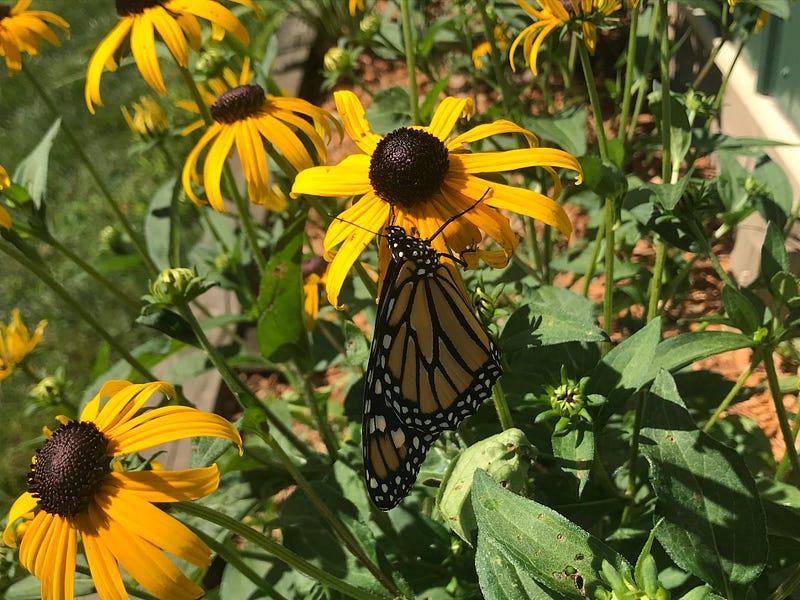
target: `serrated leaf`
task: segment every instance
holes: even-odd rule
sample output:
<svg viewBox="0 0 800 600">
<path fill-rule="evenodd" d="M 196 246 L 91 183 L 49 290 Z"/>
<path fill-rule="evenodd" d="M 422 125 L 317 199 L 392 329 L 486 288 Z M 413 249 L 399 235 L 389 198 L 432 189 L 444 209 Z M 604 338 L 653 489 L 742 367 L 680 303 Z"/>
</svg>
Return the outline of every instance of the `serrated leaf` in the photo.
<svg viewBox="0 0 800 600">
<path fill-rule="evenodd" d="M 47 188 L 48 168 L 49 155 L 56 136 L 60 128 L 61 119 L 59 117 L 49 129 L 34 149 L 18 166 L 12 179 L 27 189 L 37 209 L 41 208 L 42 201 Z"/>
<path fill-rule="evenodd" d="M 522 574 L 555 593 L 553 597 L 571 598 L 581 600 L 586 597 L 595 598 L 599 590 L 604 589 L 599 570 L 604 559 L 618 569 L 627 568 L 630 572 L 630 566 L 622 556 L 549 507 L 507 491 L 482 470 L 475 473 L 471 498 L 478 527 L 478 551 L 493 560 L 483 563 L 484 575 L 479 581 L 485 594 L 493 581 L 510 581 Z"/>
<path fill-rule="evenodd" d="M 301 265 L 303 234 L 306 217 L 302 215 L 288 226 L 279 240 L 263 274 L 258 299 L 259 315 L 257 327 L 259 346 L 262 354 L 268 361 L 281 362 L 292 360 L 297 361 L 306 368 L 310 361 L 310 353 L 307 330 L 303 317 L 303 298 Z"/>
<path fill-rule="evenodd" d="M 640 448 L 651 468 L 650 482 L 657 497 L 656 515 L 665 518 L 657 533 L 658 540 L 677 565 L 710 584 L 731 600 L 743 597 L 743 589 L 758 577 L 766 563 L 768 551 L 765 516 L 756 485 L 742 458 L 733 450 L 699 431 L 681 399 L 672 376 L 662 370 L 655 379 L 643 408 Z"/>
<path fill-rule="evenodd" d="M 574 474 L 578 483 L 578 496 L 582 494 L 584 488 L 588 482 L 590 471 L 594 457 L 594 432 L 591 424 L 583 420 L 572 422 L 566 429 L 554 431 L 551 437 L 553 454 L 561 468 Z"/>
</svg>

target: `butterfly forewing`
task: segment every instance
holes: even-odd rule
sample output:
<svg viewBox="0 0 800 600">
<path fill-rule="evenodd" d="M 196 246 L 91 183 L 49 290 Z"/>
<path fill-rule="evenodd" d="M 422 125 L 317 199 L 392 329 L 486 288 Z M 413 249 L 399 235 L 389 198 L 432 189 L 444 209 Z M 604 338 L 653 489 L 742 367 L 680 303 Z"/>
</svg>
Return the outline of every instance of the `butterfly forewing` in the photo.
<svg viewBox="0 0 800 600">
<path fill-rule="evenodd" d="M 487 332 L 474 314 L 465 297 L 452 265 L 439 263 L 440 253 L 431 247 L 430 241 L 407 235 L 401 227 L 390 226 L 387 231 L 392 257 L 381 294 L 366 378 L 363 431 L 365 468 L 368 488 L 377 507 L 388 510 L 403 498 L 413 484 L 428 448 L 442 431 L 455 429 L 465 417 L 471 415 L 490 394 L 493 385 L 502 373 L 497 352 Z"/>
</svg>

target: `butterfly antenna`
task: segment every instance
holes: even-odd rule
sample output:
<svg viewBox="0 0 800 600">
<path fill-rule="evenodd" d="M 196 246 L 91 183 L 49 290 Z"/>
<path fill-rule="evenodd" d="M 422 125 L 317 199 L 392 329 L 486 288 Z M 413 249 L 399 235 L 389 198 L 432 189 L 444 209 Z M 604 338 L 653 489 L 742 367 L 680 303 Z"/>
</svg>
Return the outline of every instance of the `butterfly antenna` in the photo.
<svg viewBox="0 0 800 600">
<path fill-rule="evenodd" d="M 373 234 L 380 237 L 385 237 L 385 234 L 379 232 L 375 232 L 359 224 L 328 213 L 332 220 L 337 220 L 351 225 L 355 227 Z"/>
<path fill-rule="evenodd" d="M 448 225 L 461 217 L 473 209 L 484 200 L 487 195 L 492 191 L 492 187 L 487 187 L 487 188 L 478 200 L 460 212 L 450 217 L 445 221 L 442 224 L 427 240 L 429 242 L 436 238 Z"/>
</svg>

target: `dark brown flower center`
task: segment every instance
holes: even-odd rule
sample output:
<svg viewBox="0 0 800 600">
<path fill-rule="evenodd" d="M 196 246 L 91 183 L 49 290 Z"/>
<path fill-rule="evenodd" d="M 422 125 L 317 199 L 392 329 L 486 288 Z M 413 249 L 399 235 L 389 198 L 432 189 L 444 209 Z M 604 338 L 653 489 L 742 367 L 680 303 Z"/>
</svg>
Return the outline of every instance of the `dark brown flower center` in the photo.
<svg viewBox="0 0 800 600">
<path fill-rule="evenodd" d="M 369 178 L 375 193 L 383 200 L 391 204 L 398 204 L 407 208 L 417 203 L 426 201 L 434 194 L 439 192 L 449 169 L 448 150 L 444 143 L 435 136 L 421 129 L 401 128 L 386 135 L 377 145 L 370 162 Z"/>
<path fill-rule="evenodd" d="M 0 4 L 0 21 L 7 17 L 9 17 L 11 13 L 11 7 L 6 5 Z"/>
<path fill-rule="evenodd" d="M 142 14 L 146 9 L 162 5 L 164 0 L 115 0 L 117 13 L 122 17 L 139 14 Z"/>
<path fill-rule="evenodd" d="M 231 124 L 256 115 L 262 111 L 266 96 L 263 88 L 257 85 L 242 85 L 226 91 L 219 95 L 210 109 L 211 114 L 215 121 L 222 123 Z"/>
<path fill-rule="evenodd" d="M 560 0 L 561 3 L 565 10 L 571 15 L 575 13 L 574 5 L 572 4 L 571 0 Z"/>
<path fill-rule="evenodd" d="M 108 470 L 107 440 L 94 424 L 89 422 L 73 421 L 59 427 L 48 441 L 36 452 L 36 456 L 27 478 L 28 490 L 34 498 L 39 499 L 39 508 L 51 514 L 67 517 L 75 516 L 86 511 L 98 490 Z"/>
</svg>

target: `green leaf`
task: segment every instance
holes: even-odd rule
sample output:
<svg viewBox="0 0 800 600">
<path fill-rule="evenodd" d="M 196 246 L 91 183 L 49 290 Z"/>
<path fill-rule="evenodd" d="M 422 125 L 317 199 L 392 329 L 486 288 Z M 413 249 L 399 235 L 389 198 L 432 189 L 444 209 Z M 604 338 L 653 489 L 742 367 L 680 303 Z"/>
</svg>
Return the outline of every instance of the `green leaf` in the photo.
<svg viewBox="0 0 800 600">
<path fill-rule="evenodd" d="M 53 124 L 31 153 L 19 164 L 12 178 L 15 182 L 27 188 L 36 208 L 40 208 L 47 188 L 48 168 L 49 155 L 56 136 L 60 128 L 61 119 L 59 117 Z"/>
<path fill-rule="evenodd" d="M 734 350 L 753 346 L 755 342 L 749 337 L 735 332 L 719 331 L 698 331 L 681 334 L 665 339 L 659 343 L 647 374 L 646 381 L 651 381 L 658 373 L 660 369 L 673 371 L 688 365 L 697 360 Z"/>
<path fill-rule="evenodd" d="M 604 589 L 599 571 L 603 558 L 618 569 L 631 568 L 623 557 L 558 513 L 546 506 L 519 496 L 505 489 L 494 481 L 486 472 L 480 470 L 475 473 L 472 492 L 472 502 L 478 527 L 478 554 L 484 553 L 479 578 L 482 591 L 500 598 L 494 587 L 496 582 L 520 581 L 520 589 L 531 589 L 530 578 L 553 592 L 550 597 L 580 600 L 586 597 L 595 598 L 599 590 Z"/>
<path fill-rule="evenodd" d="M 603 162 L 597 155 L 592 154 L 583 156 L 578 159 L 581 165 L 584 176 L 583 186 L 595 192 L 598 196 L 612 198 L 618 198 L 623 196 L 627 189 L 627 180 L 619 167 L 615 164 L 609 161 Z"/>
<path fill-rule="evenodd" d="M 584 488 L 588 481 L 590 471 L 594 457 L 594 432 L 591 424 L 584 420 L 575 420 L 563 429 L 554 431 L 551 437 L 552 450 L 560 467 L 565 470 L 574 474 L 578 482 L 578 496 L 582 494 Z"/>
<path fill-rule="evenodd" d="M 163 269 L 179 265 L 170 265 L 171 216 L 171 207 L 173 196 L 174 181 L 169 181 L 161 186 L 152 197 L 144 221 L 144 230 L 148 253 L 158 268 Z"/>
<path fill-rule="evenodd" d="M 574 156 L 583 156 L 587 150 L 585 130 L 587 118 L 587 110 L 583 107 L 577 105 L 550 116 L 526 116 L 523 120 L 523 125 L 542 139 L 554 143 Z"/>
<path fill-rule="evenodd" d="M 664 211 L 668 212 L 673 210 L 682 197 L 690 181 L 690 177 L 686 176 L 681 178 L 676 184 L 664 183 L 657 184 L 649 182 L 645 184 L 647 189 L 654 191 L 654 200 Z"/>
<path fill-rule="evenodd" d="M 726 312 L 735 326 L 745 333 L 752 334 L 761 326 L 761 320 L 757 309 L 744 294 L 730 285 L 725 284 L 723 288 L 722 293 L 722 300 Z"/>
<path fill-rule="evenodd" d="M 303 298 L 301 265 L 303 234 L 306 217 L 304 213 L 289 225 L 277 243 L 262 278 L 258 301 L 259 315 L 257 328 L 259 344 L 262 355 L 268 360 L 278 362 L 293 360 L 298 361 L 305 369 L 310 361 L 310 351 L 306 326 L 303 317 Z"/>
<path fill-rule="evenodd" d="M 597 324 L 594 314 L 595 307 L 593 302 L 567 289 L 547 286 L 535 291 L 529 304 L 518 309 L 510 316 L 502 331 L 501 342 L 507 353 L 517 349 L 558 344 L 571 341 L 586 342 L 598 342 L 607 339 L 605 334 Z"/>
<path fill-rule="evenodd" d="M 146 305 L 142 307 L 141 314 L 136 318 L 135 322 L 141 325 L 152 328 L 163 333 L 172 338 L 193 346 L 200 347 L 200 344 L 195 335 L 191 327 L 185 319 L 176 313 L 164 307 L 153 305 Z"/>
<path fill-rule="evenodd" d="M 758 577 L 766 563 L 768 551 L 765 516 L 756 485 L 742 458 L 733 450 L 699 431 L 680 397 L 672 375 L 662 370 L 656 378 L 644 405 L 640 443 L 640 449 L 650 465 L 652 486 L 657 498 L 656 515 L 665 517 L 656 537 L 677 565 L 710 584 L 731 600 L 742 598 L 744 588 Z"/>
<path fill-rule="evenodd" d="M 657 346 L 661 335 L 660 329 L 661 323 L 660 318 L 656 318 L 640 330 L 611 350 L 595 368 L 586 387 L 586 392 L 599 394 L 607 397 L 610 401 L 617 398 L 624 399 L 628 397 L 650 380 L 649 373 L 653 363 Z"/>
<path fill-rule="evenodd" d="M 483 596 L 488 600 L 517 600 L 524 598 L 535 600 L 560 599 L 562 596 L 539 585 L 523 568 L 519 568 L 514 561 L 510 562 L 504 549 L 490 538 L 486 538 L 477 547 L 475 559 L 475 565 Z"/>
<path fill-rule="evenodd" d="M 750 0 L 750 3 L 781 19 L 785 20 L 789 19 L 791 12 L 791 8 L 789 0 Z"/>
<path fill-rule="evenodd" d="M 789 272 L 789 265 L 787 253 L 785 247 L 785 240 L 782 232 L 773 222 L 767 224 L 766 232 L 761 252 L 761 271 L 767 281 L 770 281 L 775 274 L 781 271 Z"/>
</svg>

